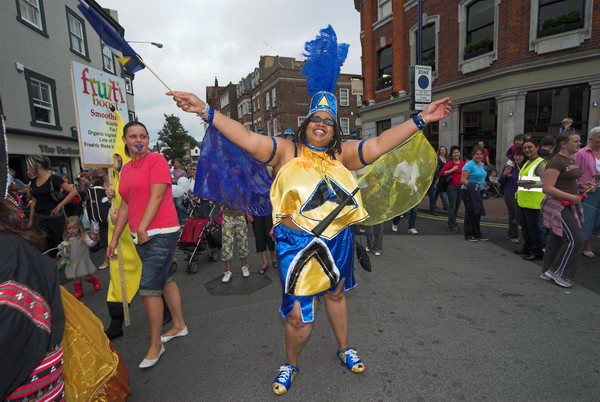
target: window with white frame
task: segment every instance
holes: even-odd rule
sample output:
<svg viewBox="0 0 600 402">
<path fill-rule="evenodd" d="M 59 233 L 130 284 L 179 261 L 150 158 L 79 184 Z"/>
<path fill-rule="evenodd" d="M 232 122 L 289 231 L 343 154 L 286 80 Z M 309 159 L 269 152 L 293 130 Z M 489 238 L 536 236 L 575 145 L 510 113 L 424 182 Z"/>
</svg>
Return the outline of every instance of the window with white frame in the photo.
<svg viewBox="0 0 600 402">
<path fill-rule="evenodd" d="M 254 110 L 255 111 L 260 110 L 260 99 L 259 94 L 257 94 L 253 96 L 252 99 Z"/>
<path fill-rule="evenodd" d="M 273 128 L 273 134 L 274 136 L 278 134 L 279 133 L 277 117 L 272 120 Z"/>
<path fill-rule="evenodd" d="M 132 95 L 134 94 L 133 89 L 132 81 L 131 77 L 127 76 L 124 77 L 126 90 L 127 93 Z"/>
<path fill-rule="evenodd" d="M 103 42 L 101 43 L 102 51 L 102 55 L 103 67 L 105 71 L 110 72 L 114 74 L 116 70 L 115 69 L 115 65 L 114 56 L 109 46 L 108 46 Z"/>
<path fill-rule="evenodd" d="M 265 98 L 266 110 L 269 110 L 270 108 L 270 94 L 268 91 L 265 95 Z"/>
<path fill-rule="evenodd" d="M 130 122 L 133 121 L 137 121 L 137 119 L 135 114 L 136 113 L 132 111 L 128 111 L 128 118 Z"/>
<path fill-rule="evenodd" d="M 593 6 L 593 0 L 531 0 L 530 25 L 530 44 L 529 49 L 539 54 L 547 53 L 577 47 L 586 40 L 591 38 Z"/>
<path fill-rule="evenodd" d="M 349 90 L 346 88 L 340 88 L 340 95 L 339 93 L 340 99 L 340 106 L 349 106 Z"/>
<path fill-rule="evenodd" d="M 241 118 L 243 115 L 242 108 L 242 104 L 240 104 L 237 106 L 237 110 L 238 118 Z"/>
<path fill-rule="evenodd" d="M 464 74 L 483 69 L 489 67 L 497 58 L 498 32 L 499 8 L 501 0 L 461 0 L 459 3 L 459 14 L 458 18 L 459 26 L 459 70 Z"/>
<path fill-rule="evenodd" d="M 222 94 L 220 98 L 220 107 L 223 108 L 229 105 L 229 96 L 228 92 L 226 92 Z"/>
<path fill-rule="evenodd" d="M 384 19 L 392 14 L 392 1 L 390 0 L 377 0 L 377 5 L 378 21 L 380 21 Z"/>
<path fill-rule="evenodd" d="M 276 88 L 273 88 L 271 92 L 271 96 L 272 106 L 273 108 L 276 107 L 276 101 L 277 97 L 276 92 Z"/>
<path fill-rule="evenodd" d="M 272 136 L 272 135 L 273 129 L 272 131 L 273 126 L 271 121 L 267 121 L 267 134 L 268 136 Z"/>
<path fill-rule="evenodd" d="M 47 36 L 45 24 L 43 4 L 42 0 L 17 0 L 17 5 L 18 7 L 17 12 L 18 14 L 17 19 L 37 31 Z"/>
<path fill-rule="evenodd" d="M 298 116 L 297 121 L 298 119 L 298 127 L 300 127 L 305 120 L 306 118 L 306 116 Z"/>
<path fill-rule="evenodd" d="M 57 106 L 55 81 L 49 78 L 33 72 L 29 70 L 25 70 L 25 76 L 28 93 L 32 120 L 31 125 L 53 128 L 59 128 L 59 118 Z"/>
<path fill-rule="evenodd" d="M 437 55 L 438 51 L 437 47 L 439 30 L 439 15 L 434 16 L 429 16 L 424 20 L 423 35 L 422 64 L 432 67 L 433 78 L 435 79 L 437 75 Z M 417 23 L 410 28 L 410 44 L 411 64 L 417 64 Z"/>
<path fill-rule="evenodd" d="M 345 135 L 349 135 L 349 118 L 345 117 L 341 117 L 343 118 L 340 118 L 340 129 L 342 134 Z"/>
<path fill-rule="evenodd" d="M 70 44 L 70 49 L 77 54 L 84 57 L 87 57 L 87 47 L 85 29 L 84 22 L 82 18 L 77 15 L 71 10 L 67 6 L 66 11 L 67 23 L 68 27 Z"/>
</svg>

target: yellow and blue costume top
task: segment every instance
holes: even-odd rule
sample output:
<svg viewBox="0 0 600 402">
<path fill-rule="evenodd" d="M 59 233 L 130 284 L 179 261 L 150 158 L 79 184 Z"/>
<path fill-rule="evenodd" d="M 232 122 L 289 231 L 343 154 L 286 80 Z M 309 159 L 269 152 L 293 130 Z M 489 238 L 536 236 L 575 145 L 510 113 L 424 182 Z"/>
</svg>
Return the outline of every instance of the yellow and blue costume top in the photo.
<svg viewBox="0 0 600 402">
<path fill-rule="evenodd" d="M 281 167 L 272 185 L 270 194 L 275 228 L 276 246 L 283 297 L 280 309 L 281 316 L 285 318 L 292 310 L 295 302 L 299 302 L 303 322 L 312 322 L 314 318 L 314 298 L 326 292 L 335 290 L 340 283 L 344 282 L 344 291 L 357 286 L 353 271 L 354 251 L 354 234 L 351 225 L 364 221 L 368 216 L 359 194 L 355 195 L 350 202 L 319 237 L 315 237 L 310 231 L 320 222 L 344 199 L 349 196 L 357 186 L 356 180 L 349 170 L 343 166 L 341 162 L 333 159 L 323 150 L 306 145 L 300 148 L 300 155 L 292 159 Z M 302 231 L 291 229 L 281 224 L 282 217 L 289 217 Z"/>
</svg>

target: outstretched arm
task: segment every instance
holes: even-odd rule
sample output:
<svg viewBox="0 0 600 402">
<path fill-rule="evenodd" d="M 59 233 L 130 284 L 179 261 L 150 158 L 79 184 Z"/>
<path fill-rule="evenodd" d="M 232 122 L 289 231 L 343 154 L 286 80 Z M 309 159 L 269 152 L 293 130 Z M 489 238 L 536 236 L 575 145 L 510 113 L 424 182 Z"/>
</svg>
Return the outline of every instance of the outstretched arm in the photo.
<svg viewBox="0 0 600 402">
<path fill-rule="evenodd" d="M 267 136 L 251 132 L 238 122 L 224 115 L 217 111 L 215 111 L 212 123 L 223 135 L 235 144 L 249 153 L 254 158 L 265 163 L 269 159 L 273 150 L 273 140 Z M 173 98 L 176 102 L 178 107 L 187 112 L 199 114 L 207 104 L 191 93 L 176 91 L 165 93 Z M 292 146 L 292 142 L 282 139 L 277 139 L 278 145 L 278 151 L 273 159 L 268 165 L 276 167 L 282 154 L 279 148 L 286 148 Z"/>
<path fill-rule="evenodd" d="M 411 119 L 385 131 L 380 135 L 364 142 L 362 150 L 364 161 L 368 163 L 372 163 L 382 155 L 391 151 L 411 137 L 419 129 Z M 430 103 L 426 109 L 421 112 L 423 119 L 428 123 L 435 122 L 447 117 L 450 113 L 452 105 L 450 98 L 444 98 L 437 101 Z M 364 167 L 359 158 L 358 153 L 358 141 L 344 143 L 342 149 L 342 153 L 344 164 L 347 168 L 354 170 Z"/>
</svg>

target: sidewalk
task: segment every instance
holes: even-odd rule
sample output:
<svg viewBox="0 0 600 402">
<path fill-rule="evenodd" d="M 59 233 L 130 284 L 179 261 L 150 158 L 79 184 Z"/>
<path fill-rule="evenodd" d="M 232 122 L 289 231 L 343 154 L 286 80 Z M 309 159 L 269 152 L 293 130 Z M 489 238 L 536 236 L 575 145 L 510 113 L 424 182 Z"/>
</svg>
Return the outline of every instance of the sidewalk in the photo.
<svg viewBox="0 0 600 402">
<path fill-rule="evenodd" d="M 277 311 L 281 293 L 277 271 L 270 270 L 267 274 L 274 282 L 252 294 L 237 296 L 211 296 L 204 286 L 222 274 L 222 263 L 208 263 L 203 255 L 199 274 L 189 275 L 179 268 L 175 275 L 183 296 L 184 312 L 191 335 L 168 342 L 165 353 L 156 367 L 143 371 L 136 367 L 146 351 L 148 332 L 141 301 L 137 297 L 131 304 L 132 324 L 114 344 L 128 366 L 133 394 L 130 401 L 161 400 L 177 401 L 198 400 L 222 401 L 289 400 L 298 401 L 351 400 L 597 400 L 600 390 L 600 296 L 579 286 L 566 290 L 538 278 L 540 268 L 489 242 L 471 243 L 457 240 L 456 236 L 385 236 L 385 250 L 381 257 L 372 257 L 373 273 L 356 268 L 358 287 L 348 292 L 350 316 L 350 344 L 356 347 L 368 368 L 364 374 L 351 374 L 335 358 L 336 345 L 322 304 L 317 307 L 314 331 L 303 353 L 299 373 L 290 392 L 282 398 L 274 396 L 269 387 L 284 359 L 283 326 Z M 106 322 L 107 317 L 103 290 L 81 299 Z M 243 283 L 237 260 L 232 281 Z M 253 276 L 260 261 L 253 253 L 250 259 Z M 105 271 L 100 273 L 105 284 L 108 275 Z"/>
<path fill-rule="evenodd" d="M 508 214 L 505 202 L 503 197 L 490 197 L 484 200 L 484 203 L 486 211 L 486 216 L 482 217 L 482 222 L 489 222 L 506 224 L 508 220 Z M 429 212 L 429 197 L 426 195 L 418 206 L 420 212 Z M 441 215 L 447 215 L 447 211 L 443 210 L 441 201 L 438 197 L 436 212 Z M 464 217 L 464 203 L 461 202 L 461 205 L 459 211 L 460 216 Z"/>
</svg>

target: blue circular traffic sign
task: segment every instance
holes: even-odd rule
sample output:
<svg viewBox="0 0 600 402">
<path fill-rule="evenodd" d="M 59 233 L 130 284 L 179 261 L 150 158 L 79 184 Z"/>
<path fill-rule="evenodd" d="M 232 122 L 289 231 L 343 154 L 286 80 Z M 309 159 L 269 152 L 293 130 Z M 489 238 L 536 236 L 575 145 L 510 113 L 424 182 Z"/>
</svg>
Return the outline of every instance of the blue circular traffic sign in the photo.
<svg viewBox="0 0 600 402">
<path fill-rule="evenodd" d="M 429 78 L 425 75 L 421 75 L 418 79 L 418 84 L 419 88 L 424 89 L 428 88 L 429 86 Z"/>
</svg>

